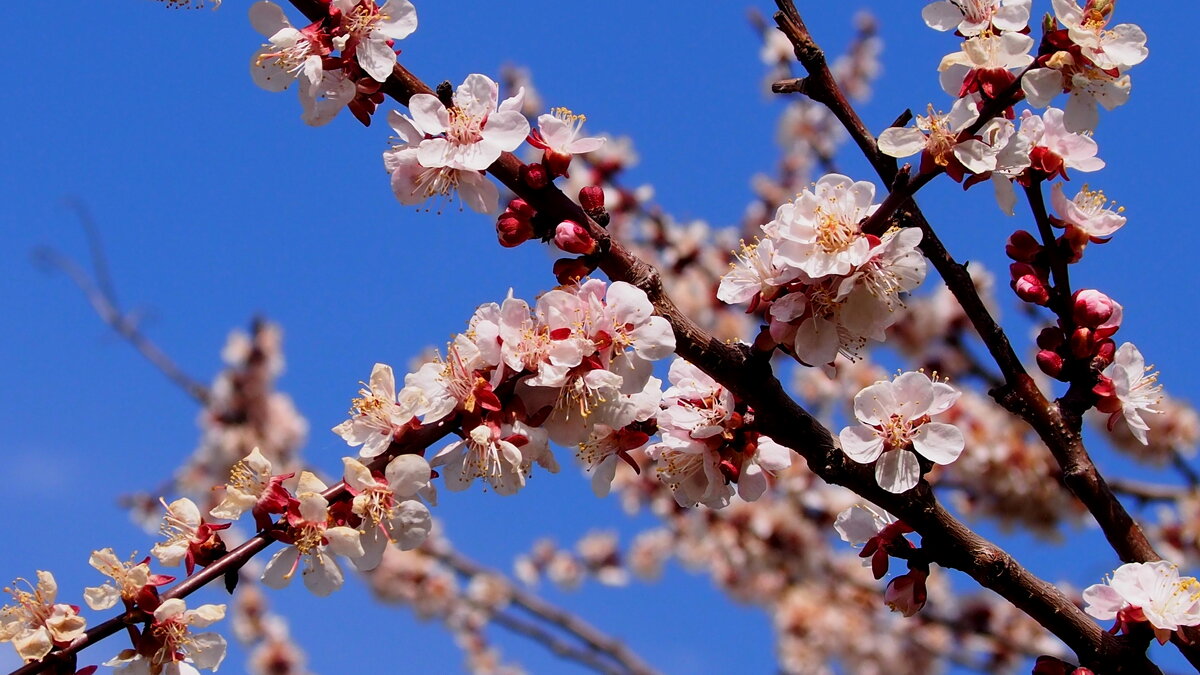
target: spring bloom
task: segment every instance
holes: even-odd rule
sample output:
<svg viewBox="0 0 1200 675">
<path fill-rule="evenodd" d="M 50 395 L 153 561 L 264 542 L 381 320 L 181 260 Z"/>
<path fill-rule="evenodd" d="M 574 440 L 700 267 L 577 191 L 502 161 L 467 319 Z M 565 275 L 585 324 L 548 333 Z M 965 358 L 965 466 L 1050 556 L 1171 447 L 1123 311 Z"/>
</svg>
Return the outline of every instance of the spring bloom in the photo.
<svg viewBox="0 0 1200 675">
<path fill-rule="evenodd" d="M 961 431 L 953 425 L 931 422 L 929 418 L 948 409 L 961 395 L 948 384 L 933 381 L 922 372 L 906 372 L 896 377 L 894 381 L 880 381 L 861 390 L 854 398 L 854 413 L 860 424 L 844 428 L 839 435 L 843 450 L 851 460 L 864 464 L 876 462 L 876 479 L 881 487 L 893 493 L 902 493 L 916 486 L 920 478 L 920 466 L 917 458 L 908 447 L 934 463 L 944 465 L 953 462 L 964 449 L 964 438 Z"/>
<path fill-rule="evenodd" d="M 166 537 L 166 541 L 155 544 L 150 553 L 164 566 L 172 567 L 184 562 L 187 574 L 191 575 L 196 565 L 206 566 L 225 553 L 225 545 L 216 532 L 230 527 L 230 523 L 216 525 L 203 522 L 198 507 L 188 498 L 179 498 L 168 505 L 163 501 L 166 511 L 159 531 Z"/>
<path fill-rule="evenodd" d="M 1181 577 L 1175 564 L 1164 561 L 1146 563 L 1128 563 L 1117 568 L 1106 583 L 1093 585 L 1082 592 L 1086 612 L 1099 620 L 1116 619 L 1113 632 L 1128 630 L 1132 624 L 1143 621 L 1150 623 L 1159 642 L 1164 643 L 1169 640 L 1171 634 L 1185 626 L 1200 625 L 1200 584 L 1195 577 Z"/>
<path fill-rule="evenodd" d="M 261 530 L 271 525 L 270 514 L 281 514 L 286 512 L 290 495 L 282 485 L 283 481 L 292 477 L 294 473 L 271 475 L 272 466 L 256 446 L 248 456 L 237 462 L 231 467 L 229 482 L 225 485 L 225 494 L 221 502 L 209 512 L 212 517 L 225 520 L 236 520 L 247 510 L 252 511 L 256 527 Z"/>
<path fill-rule="evenodd" d="M 333 432 L 339 435 L 352 447 L 361 446 L 360 456 L 364 458 L 376 457 L 386 451 L 395 437 L 401 433 L 414 416 L 412 411 L 406 406 L 398 405 L 393 369 L 385 364 L 377 363 L 373 366 L 368 387 L 360 389 L 358 398 L 353 399 L 350 412 L 351 418 L 333 427 Z"/>
<path fill-rule="evenodd" d="M 280 6 L 267 0 L 263 0 L 252 5 L 248 11 L 252 26 L 269 41 L 251 56 L 251 74 L 255 84 L 268 91 L 276 92 L 283 91 L 300 77 L 310 86 L 317 86 L 322 78 L 322 57 L 329 54 L 331 50 L 330 37 L 322 31 L 319 22 L 302 29 L 293 28 Z"/>
<path fill-rule="evenodd" d="M 978 108 L 981 100 L 977 92 L 957 100 L 948 114 L 935 113 L 929 105 L 929 116 L 916 116 L 916 128 L 891 127 L 881 133 L 878 140 L 880 152 L 899 158 L 922 152 L 921 172 L 928 172 L 939 166 L 956 180 L 961 180 L 965 172 L 980 174 L 997 169 L 998 156 L 1016 130 L 1011 122 L 1002 118 L 995 118 L 987 122 L 976 135 L 960 141 L 958 135 L 978 120 Z"/>
<path fill-rule="evenodd" d="M 1162 414 L 1159 405 L 1162 400 L 1162 386 L 1156 383 L 1158 372 L 1147 374 L 1151 367 L 1147 367 L 1143 356 L 1136 346 L 1128 342 L 1121 345 L 1116 351 L 1113 362 L 1104 372 L 1100 381 L 1093 390 L 1101 399 L 1096 409 L 1109 414 L 1108 426 L 1111 431 L 1118 419 L 1123 419 L 1133 436 L 1143 444 L 1147 444 L 1147 432 L 1149 427 L 1142 417 L 1146 414 Z"/>
<path fill-rule="evenodd" d="M 574 155 L 592 152 L 600 148 L 605 142 L 605 138 L 593 137 L 578 138 L 586 116 L 573 114 L 568 108 L 553 108 L 550 114 L 544 114 L 538 117 L 538 128 L 529 135 L 528 142 L 534 147 L 544 151 L 543 162 L 552 176 L 569 176 L 568 169 Z"/>
<path fill-rule="evenodd" d="M 83 634 L 87 621 L 78 615 L 78 607 L 56 602 L 57 592 L 57 583 L 51 572 L 38 570 L 36 586 L 20 578 L 4 591 L 13 598 L 14 603 L 0 608 L 0 642 L 11 642 L 20 657 L 26 662 L 38 661 L 51 651 L 55 645 L 64 646 Z M 24 583 L 28 590 L 17 588 L 18 583 Z"/>
<path fill-rule="evenodd" d="M 1145 32 L 1136 24 L 1120 24 L 1110 28 L 1106 27 L 1111 17 L 1112 3 L 1108 3 L 1107 11 L 1079 7 L 1074 0 L 1051 0 L 1058 19 L 1067 27 L 1070 39 L 1081 48 L 1082 54 L 1099 68 L 1107 70 L 1122 70 L 1141 63 L 1149 54 L 1145 45 L 1147 38 Z"/>
<path fill-rule="evenodd" d="M 352 512 L 362 518 L 360 541 L 365 555 L 353 560 L 359 571 L 368 571 L 378 566 L 388 543 L 396 543 L 402 550 L 410 550 L 420 545 L 430 533 L 432 518 L 427 507 L 414 497 L 420 492 L 429 490 L 430 466 L 422 456 L 411 454 L 396 456 L 388 463 L 382 475 L 374 474 L 364 465 L 353 458 L 343 458 L 347 488 L 353 493 Z"/>
<path fill-rule="evenodd" d="M 89 559 L 89 564 L 102 573 L 112 578 L 114 583 L 106 583 L 100 586 L 85 588 L 84 597 L 87 604 L 93 610 L 106 610 L 116 605 L 118 601 L 122 600 L 129 604 L 135 603 L 143 609 L 149 611 L 158 605 L 157 587 L 174 581 L 174 577 L 164 575 L 152 574 L 148 565 L 149 557 L 139 563 L 121 562 L 110 547 L 93 552 Z"/>
<path fill-rule="evenodd" d="M 1077 229 L 1094 242 L 1100 242 L 1111 236 L 1126 223 L 1126 219 L 1122 214 L 1124 207 L 1113 208 L 1115 203 L 1108 200 L 1104 192 L 1091 190 L 1088 184 L 1084 185 L 1073 199 L 1066 198 L 1062 182 L 1055 182 L 1051 195 L 1051 202 L 1061 224 Z"/>
<path fill-rule="evenodd" d="M 871 505 L 859 503 L 839 513 L 834 526 L 842 540 L 857 548 L 861 547 L 860 555 L 865 566 L 869 565 L 876 579 L 880 579 L 887 574 L 889 563 L 889 552 L 894 546 L 909 550 L 913 546 L 903 536 L 913 530 L 886 512 Z"/>
<path fill-rule="evenodd" d="M 304 569 L 302 574 L 305 586 L 317 596 L 325 596 L 340 588 L 344 579 L 343 573 L 333 555 L 338 554 L 354 559 L 364 555 L 358 531 L 352 527 L 331 524 L 328 500 L 321 494 L 328 488 L 313 474 L 306 471 L 301 473 L 296 487 L 297 499 L 289 508 L 287 520 L 290 528 L 283 540 L 291 545 L 276 553 L 268 563 L 262 577 L 263 584 L 278 589 L 288 586 L 303 557 Z"/>
<path fill-rule="evenodd" d="M 391 45 L 393 41 L 403 39 L 414 32 L 417 27 L 416 9 L 409 0 L 388 0 L 381 8 L 372 0 L 332 0 L 332 6 L 341 11 L 341 27 L 346 41 L 343 56 L 353 52 L 356 61 L 371 78 L 378 82 L 384 82 L 391 74 L 396 61 L 396 53 Z"/>
<path fill-rule="evenodd" d="M 191 675 L 197 672 L 196 668 L 216 670 L 224 659 L 227 645 L 225 639 L 216 632 L 193 634 L 190 629 L 206 627 L 225 617 L 226 605 L 207 604 L 190 611 L 182 599 L 170 599 L 163 602 L 153 613 L 154 621 L 139 636 L 134 649 L 125 650 L 104 665 L 114 667 L 114 675 Z"/>
<path fill-rule="evenodd" d="M 1028 25 L 1031 9 L 1031 0 L 938 0 L 925 6 L 922 11 L 922 18 L 929 27 L 939 31 L 947 31 L 956 30 L 967 38 L 978 35 L 990 26 L 994 27 L 997 31 L 1021 31 Z"/>
</svg>

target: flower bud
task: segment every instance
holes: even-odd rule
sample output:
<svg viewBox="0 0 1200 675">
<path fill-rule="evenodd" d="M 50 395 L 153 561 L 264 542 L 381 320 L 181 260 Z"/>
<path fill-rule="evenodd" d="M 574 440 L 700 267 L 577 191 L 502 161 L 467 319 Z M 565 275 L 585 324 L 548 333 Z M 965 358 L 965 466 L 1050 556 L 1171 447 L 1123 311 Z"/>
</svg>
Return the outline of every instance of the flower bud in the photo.
<svg viewBox="0 0 1200 675">
<path fill-rule="evenodd" d="M 576 283 L 581 279 L 587 277 L 592 271 L 594 267 L 581 258 L 563 258 L 555 261 L 553 265 L 553 272 L 558 283 L 566 285 Z"/>
<path fill-rule="evenodd" d="M 1044 282 L 1040 277 L 1035 274 L 1026 274 L 1013 281 L 1013 287 L 1018 297 L 1027 302 L 1039 305 L 1046 305 L 1049 300 L 1049 291 Z"/>
<path fill-rule="evenodd" d="M 605 197 L 603 189 L 597 185 L 590 185 L 581 189 L 578 196 L 581 205 L 584 211 L 590 216 L 603 212 L 605 209 Z"/>
<path fill-rule="evenodd" d="M 1045 373 L 1051 377 L 1058 378 L 1062 371 L 1064 363 L 1063 357 L 1056 352 L 1048 349 L 1043 349 L 1036 354 L 1036 361 L 1040 369 Z"/>
<path fill-rule="evenodd" d="M 535 190 L 539 190 L 546 187 L 549 183 L 550 179 L 544 166 L 540 163 L 536 163 L 522 166 L 520 170 L 520 176 L 522 180 L 526 185 Z"/>
<path fill-rule="evenodd" d="M 531 239 L 534 234 L 531 222 L 527 219 L 521 219 L 508 210 L 497 221 L 496 230 L 499 241 L 502 246 L 511 248 L 519 245 Z"/>
<path fill-rule="evenodd" d="M 1105 338 L 1098 345 L 1095 350 L 1095 354 L 1094 359 L 1098 361 L 1105 367 L 1112 363 L 1115 357 L 1116 346 L 1113 340 Z"/>
<path fill-rule="evenodd" d="M 593 253 L 596 249 L 596 242 L 584 227 L 572 221 L 566 220 L 560 223 L 556 229 L 554 240 L 556 245 L 565 252 L 569 253 L 585 255 Z"/>
<path fill-rule="evenodd" d="M 517 217 L 523 220 L 531 220 L 536 213 L 534 208 L 524 200 L 518 197 L 511 200 L 507 206 L 507 210 Z"/>
<path fill-rule="evenodd" d="M 924 607 L 927 597 L 926 583 L 927 573 L 916 570 L 911 570 L 907 573 L 896 577 L 886 587 L 884 600 L 886 605 L 893 611 L 901 612 L 905 617 L 911 617 Z"/>
<path fill-rule="evenodd" d="M 1072 297 L 1072 317 L 1077 325 L 1089 328 L 1096 328 L 1102 325 L 1110 319 L 1114 311 L 1114 303 L 1108 296 L 1098 290 L 1090 289 L 1082 289 L 1075 292 Z"/>
<path fill-rule="evenodd" d="M 545 149 L 543 156 L 543 164 L 548 171 L 551 178 L 560 176 L 569 177 L 568 171 L 573 155 L 569 153 L 559 152 L 549 149 Z"/>
<path fill-rule="evenodd" d="M 1030 232 L 1023 230 L 1018 230 L 1011 235 L 1006 243 L 1005 252 L 1013 260 L 1024 263 L 1032 263 L 1042 251 L 1042 247 Z"/>
<path fill-rule="evenodd" d="M 1093 355 L 1096 345 L 1093 339 L 1093 333 L 1091 329 L 1085 327 L 1081 327 L 1073 331 L 1068 341 L 1071 355 L 1081 359 L 1089 358 Z"/>
<path fill-rule="evenodd" d="M 1041 330 L 1036 339 L 1036 343 L 1039 348 L 1045 350 L 1056 350 L 1065 342 L 1065 337 L 1061 329 L 1055 326 L 1048 326 Z"/>
</svg>

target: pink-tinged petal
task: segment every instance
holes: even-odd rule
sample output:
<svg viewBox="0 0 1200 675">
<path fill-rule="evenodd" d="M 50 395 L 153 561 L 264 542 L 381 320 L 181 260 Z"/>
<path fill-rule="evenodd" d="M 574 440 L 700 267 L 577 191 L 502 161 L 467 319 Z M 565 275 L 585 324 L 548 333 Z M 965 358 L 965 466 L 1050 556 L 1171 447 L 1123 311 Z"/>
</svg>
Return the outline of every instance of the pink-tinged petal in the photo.
<svg viewBox="0 0 1200 675">
<path fill-rule="evenodd" d="M 429 168 L 449 167 L 455 165 L 456 148 L 446 138 L 433 138 L 421 141 L 417 150 L 417 159 L 422 166 Z"/>
<path fill-rule="evenodd" d="M 281 589 L 287 586 L 290 582 L 294 571 L 298 562 L 300 553 L 295 546 L 289 546 L 274 554 L 268 563 L 261 578 L 262 583 L 270 588 Z"/>
<path fill-rule="evenodd" d="M 862 389 L 854 397 L 854 410 L 856 418 L 864 424 L 878 426 L 889 420 L 899 407 L 899 403 L 893 389 L 893 384 L 888 381 L 880 381 Z"/>
<path fill-rule="evenodd" d="M 419 132 L 411 119 L 397 111 L 394 110 L 389 112 L 388 119 L 389 124 L 404 143 L 410 145 L 416 145 L 423 139 L 423 135 Z"/>
<path fill-rule="evenodd" d="M 660 360 L 674 353 L 676 348 L 676 339 L 670 324 L 664 317 L 652 317 L 641 327 L 631 332 L 630 336 L 634 339 L 634 350 L 637 355 L 646 360 Z"/>
<path fill-rule="evenodd" d="M 493 80 L 481 74 L 470 74 L 457 89 L 453 98 L 455 105 L 472 117 L 482 117 L 497 110 L 498 86 Z"/>
<path fill-rule="evenodd" d="M 356 51 L 356 57 L 359 64 L 368 75 L 377 82 L 384 82 L 392 74 L 396 61 L 396 54 L 385 40 L 370 38 L 361 41 Z"/>
<path fill-rule="evenodd" d="M 934 399 L 934 394 L 931 380 L 924 373 L 915 371 L 908 371 L 896 377 L 892 385 L 892 393 L 897 405 L 890 412 L 900 415 L 903 419 L 912 420 L 920 417 L 926 414 Z"/>
<path fill-rule="evenodd" d="M 187 610 L 185 601 L 177 598 L 172 598 L 163 601 L 155 610 L 153 614 L 155 622 L 161 623 L 182 616 Z"/>
<path fill-rule="evenodd" d="M 405 500 L 398 505 L 394 516 L 389 524 L 389 529 L 397 545 L 403 550 L 412 550 L 424 542 L 432 528 L 432 517 L 427 507 L 419 501 L 413 500 Z"/>
<path fill-rule="evenodd" d="M 519 112 L 523 110 L 526 92 L 525 87 L 521 86 L 516 93 L 500 103 L 498 107 L 498 112 L 515 111 Z"/>
<path fill-rule="evenodd" d="M 996 201 L 1002 212 L 1009 216 L 1013 216 L 1015 212 L 1015 207 L 1017 200 L 1015 190 L 1010 179 L 1000 174 L 992 174 L 992 182 Z"/>
<path fill-rule="evenodd" d="M 752 463 L 745 464 L 738 480 L 738 495 L 747 502 L 755 501 L 764 494 L 768 486 L 766 474 L 760 466 Z"/>
<path fill-rule="evenodd" d="M 376 24 L 376 30 L 391 39 L 396 40 L 404 39 L 415 31 L 418 25 L 415 7 L 409 0 L 388 0 L 381 9 L 379 13 L 388 18 Z"/>
<path fill-rule="evenodd" d="M 214 632 L 193 634 L 190 639 L 188 654 L 196 668 L 215 671 L 223 661 L 227 650 L 227 644 L 225 638 Z"/>
<path fill-rule="evenodd" d="M 755 456 L 755 461 L 765 469 L 771 472 L 777 472 L 789 468 L 792 464 L 792 453 L 790 449 L 774 441 L 768 437 L 762 436 L 759 440 L 759 444 Z"/>
<path fill-rule="evenodd" d="M 840 342 L 836 325 L 824 319 L 808 318 L 797 329 L 794 344 L 796 354 L 800 360 L 809 365 L 816 366 L 832 363 L 837 355 Z"/>
<path fill-rule="evenodd" d="M 341 587 L 344 581 L 343 573 L 333 556 L 327 555 L 310 555 L 305 556 L 305 562 L 302 574 L 305 587 L 316 596 L 321 597 L 327 596 Z"/>
<path fill-rule="evenodd" d="M 843 428 L 839 434 L 839 438 L 843 451 L 849 458 L 858 463 L 865 464 L 875 461 L 883 453 L 884 441 L 872 428 L 860 425 Z"/>
<path fill-rule="evenodd" d="M 544 142 L 552 148 L 558 150 L 564 150 L 566 145 L 570 142 L 572 135 L 571 127 L 562 119 L 552 114 L 542 114 L 537 119 L 539 132 Z"/>
<path fill-rule="evenodd" d="M 614 479 L 619 459 L 615 454 L 605 457 L 593 470 L 591 480 L 591 486 L 595 495 L 601 498 L 605 497 L 611 492 L 611 484 Z"/>
<path fill-rule="evenodd" d="M 962 432 L 954 425 L 932 422 L 920 426 L 912 438 L 914 449 L 923 456 L 939 465 L 946 465 L 957 459 L 964 449 L 964 438 Z"/>
<path fill-rule="evenodd" d="M 1057 70 L 1046 68 L 1039 68 L 1027 72 L 1022 79 L 1022 90 L 1026 93 L 1029 104 L 1037 108 L 1046 107 L 1058 95 L 1063 92 L 1063 75 Z"/>
<path fill-rule="evenodd" d="M 408 106 L 416 126 L 423 134 L 437 135 L 446 132 L 449 127 L 449 114 L 445 106 L 434 96 L 430 94 L 416 94 L 411 97 Z"/>
<path fill-rule="evenodd" d="M 353 564 L 358 571 L 363 572 L 375 569 L 381 562 L 385 551 L 390 542 L 380 526 L 369 526 L 359 539 L 363 550 L 363 556 L 351 559 Z"/>
<path fill-rule="evenodd" d="M 892 127 L 884 130 L 879 136 L 877 143 L 879 150 L 887 155 L 898 158 L 906 157 L 922 151 L 927 143 L 927 136 L 916 128 L 906 128 Z"/>
<path fill-rule="evenodd" d="M 1082 594 L 1082 598 L 1086 604 L 1084 609 L 1086 613 L 1101 621 L 1113 620 L 1120 610 L 1128 605 L 1117 590 L 1106 584 L 1095 584 L 1084 590 Z"/>
<path fill-rule="evenodd" d="M 607 302 L 615 320 L 620 324 L 631 323 L 639 325 L 648 319 L 653 313 L 653 307 L 644 291 L 626 282 L 620 281 L 611 283 L 607 292 Z"/>
<path fill-rule="evenodd" d="M 951 407 L 960 397 L 961 393 L 950 385 L 943 382 L 935 382 L 933 385 L 933 399 L 927 411 L 927 415 L 935 415 L 945 411 Z"/>
<path fill-rule="evenodd" d="M 464 203 L 475 212 L 486 214 L 492 213 L 497 209 L 499 196 L 498 188 L 489 180 L 481 174 L 473 172 L 464 172 L 460 178 L 459 187 L 459 193 Z M 426 422 L 437 421 L 426 418 Z"/>
<path fill-rule="evenodd" d="M 345 526 L 329 527 L 325 532 L 325 536 L 329 543 L 328 548 L 334 553 L 351 558 L 355 558 L 363 555 L 359 531 L 353 528 Z"/>
<path fill-rule="evenodd" d="M 376 363 L 373 367 L 370 379 L 370 389 L 372 394 L 377 397 L 386 400 L 391 401 L 395 401 L 395 380 L 392 368 L 388 365 L 380 363 Z"/>
<path fill-rule="evenodd" d="M 940 0 L 927 5 L 921 10 L 922 18 L 928 27 L 940 31 L 948 31 L 955 30 L 965 17 L 962 10 L 947 0 Z"/>
<path fill-rule="evenodd" d="M 403 454 L 390 461 L 385 470 L 385 475 L 389 485 L 395 494 L 402 497 L 411 497 L 428 484 L 431 477 L 431 470 L 427 461 L 422 456 L 411 454 Z"/>
<path fill-rule="evenodd" d="M 586 137 L 574 140 L 567 145 L 566 151 L 572 154 L 584 154 L 596 151 L 605 144 L 606 139 L 599 137 Z"/>
<path fill-rule="evenodd" d="M 884 453 L 876 465 L 876 480 L 883 489 L 896 494 L 905 492 L 916 486 L 920 479 L 920 469 L 917 457 L 907 450 L 899 449 Z"/>
<path fill-rule="evenodd" d="M 252 27 L 263 36 L 269 38 L 284 28 L 292 27 L 281 7 L 275 3 L 264 0 L 253 4 L 249 10 L 249 17 Z"/>
<path fill-rule="evenodd" d="M 277 51 L 274 47 L 264 46 L 253 54 L 250 63 L 250 73 L 255 84 L 266 91 L 277 93 L 286 90 L 295 80 L 294 75 L 279 68 L 275 59 L 261 60 L 264 55 Z"/>
<path fill-rule="evenodd" d="M 380 455 L 387 451 L 391 444 L 393 439 L 392 434 L 382 432 L 377 429 L 364 428 L 367 434 L 358 454 L 364 458 L 372 458 Z"/>
<path fill-rule="evenodd" d="M 527 119 L 518 111 L 504 111 L 491 114 L 481 130 L 481 136 L 491 144 L 503 151 L 512 151 L 521 145 L 529 134 L 530 129 Z"/>
</svg>

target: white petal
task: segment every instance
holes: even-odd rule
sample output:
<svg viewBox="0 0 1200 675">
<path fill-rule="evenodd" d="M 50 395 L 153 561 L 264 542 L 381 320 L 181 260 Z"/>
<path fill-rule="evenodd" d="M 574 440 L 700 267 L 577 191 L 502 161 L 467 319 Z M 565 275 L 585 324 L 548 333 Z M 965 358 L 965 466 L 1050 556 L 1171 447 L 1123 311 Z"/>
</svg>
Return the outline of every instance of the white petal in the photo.
<svg viewBox="0 0 1200 675">
<path fill-rule="evenodd" d="M 191 643 L 187 653 L 198 668 L 216 671 L 226 655 L 227 644 L 223 636 L 213 632 L 191 635 Z"/>
<path fill-rule="evenodd" d="M 897 449 L 885 453 L 876 465 L 876 480 L 883 489 L 896 494 L 905 492 L 916 486 L 920 478 L 920 469 L 917 457 L 909 451 L 902 449 Z"/>
<path fill-rule="evenodd" d="M 879 150 L 885 154 L 898 158 L 906 157 L 922 151 L 926 147 L 927 138 L 919 129 L 892 127 L 884 130 L 879 136 L 877 143 Z"/>
<path fill-rule="evenodd" d="M 356 53 L 357 61 L 372 79 L 378 82 L 384 82 L 391 74 L 396 63 L 396 54 L 385 40 L 375 39 L 365 39 L 359 43 Z"/>
<path fill-rule="evenodd" d="M 394 493 L 402 497 L 411 497 L 430 482 L 431 470 L 429 464 L 423 457 L 413 454 L 405 454 L 396 457 L 388 464 L 385 470 L 385 475 L 389 485 Z"/>
<path fill-rule="evenodd" d="M 437 135 L 446 131 L 449 126 L 449 114 L 446 108 L 435 96 L 428 94 L 416 94 L 411 97 L 408 106 L 414 121 L 418 129 L 425 134 Z"/>
<path fill-rule="evenodd" d="M 925 424 L 918 428 L 912 439 L 914 449 L 923 456 L 937 464 L 944 465 L 951 463 L 961 454 L 964 448 L 964 438 L 962 432 L 954 425 L 932 422 Z"/>
<path fill-rule="evenodd" d="M 344 581 L 344 575 L 333 556 L 317 553 L 306 556 L 303 578 L 304 584 L 308 590 L 319 597 L 327 596 L 341 587 Z"/>
<path fill-rule="evenodd" d="M 299 550 L 294 546 L 288 546 L 273 555 L 267 565 L 261 578 L 262 583 L 270 588 L 281 589 L 287 586 L 290 582 L 294 571 L 299 559 Z"/>
<path fill-rule="evenodd" d="M 513 151 L 524 142 L 530 131 L 528 120 L 518 111 L 506 111 L 504 112 L 497 112 L 489 116 L 488 120 L 481 131 L 482 137 L 503 151 Z"/>
<path fill-rule="evenodd" d="M 851 459 L 861 464 L 866 464 L 878 459 L 883 450 L 884 445 L 883 441 L 872 428 L 860 425 L 843 428 L 839 435 L 839 439 L 841 443 L 843 452 Z"/>
<path fill-rule="evenodd" d="M 290 23 L 281 7 L 275 3 L 264 0 L 253 4 L 249 10 L 249 17 L 252 27 L 262 35 L 269 38 L 285 27 L 290 27 Z"/>
</svg>

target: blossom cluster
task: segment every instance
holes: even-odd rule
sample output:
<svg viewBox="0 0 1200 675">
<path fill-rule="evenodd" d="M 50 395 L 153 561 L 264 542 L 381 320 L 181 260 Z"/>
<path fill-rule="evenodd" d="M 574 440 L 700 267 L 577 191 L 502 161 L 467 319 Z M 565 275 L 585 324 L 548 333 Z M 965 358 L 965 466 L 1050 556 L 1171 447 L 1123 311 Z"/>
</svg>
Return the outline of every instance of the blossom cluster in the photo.
<svg viewBox="0 0 1200 675">
<path fill-rule="evenodd" d="M 755 244 L 743 245 L 738 261 L 722 279 L 716 297 L 729 304 L 749 303 L 751 311 L 762 309 L 767 316 L 772 340 L 790 350 L 803 363 L 814 366 L 831 364 L 839 353 L 854 359 L 869 339 L 881 341 L 902 303 L 900 295 L 917 287 L 925 277 L 926 263 L 916 248 L 923 237 L 917 229 L 893 229 L 879 236 L 863 232 L 861 223 L 875 211 L 873 184 L 829 173 L 790 203 L 780 206 L 773 220 L 762 227 L 766 237 Z"/>
</svg>

